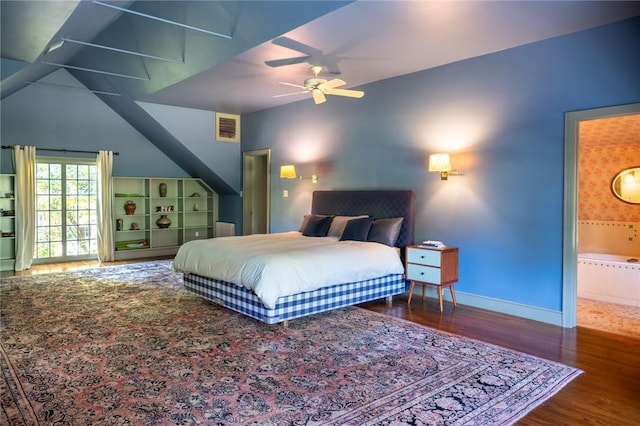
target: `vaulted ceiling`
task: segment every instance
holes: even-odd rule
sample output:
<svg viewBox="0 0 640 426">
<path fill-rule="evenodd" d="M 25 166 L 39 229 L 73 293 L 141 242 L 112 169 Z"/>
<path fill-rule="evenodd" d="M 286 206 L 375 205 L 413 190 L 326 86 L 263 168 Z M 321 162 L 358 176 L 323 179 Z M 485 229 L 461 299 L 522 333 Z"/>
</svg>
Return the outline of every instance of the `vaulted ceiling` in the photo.
<svg viewBox="0 0 640 426">
<path fill-rule="evenodd" d="M 285 0 L 266 1 L 198 0 L 194 1 L 54 0 L 1 0 L 0 4 L 1 22 L 1 100 L 32 84 L 48 84 L 47 75 L 64 68 L 81 83 L 84 90 L 90 90 L 192 176 L 202 177 L 220 193 L 235 193 L 233 189 L 176 139 L 158 129 L 158 124 L 139 106 L 138 101 L 230 113 L 245 114 L 301 100 L 312 102 L 309 93 L 279 96 L 300 90 L 279 83 L 300 84 L 311 76 L 310 65 L 322 66 L 322 77 L 329 79 L 338 76 L 351 88 L 578 31 L 640 15 L 640 1 L 368 1 L 307 1 Z"/>
<path fill-rule="evenodd" d="M 640 15 L 640 2 L 596 1 L 354 1 L 133 1 L 87 0 L 19 1 L 1 0 L 2 99 L 60 68 L 65 68 L 92 90 L 124 96 L 128 99 L 217 111 L 243 114 L 303 99 L 309 95 L 273 97 L 295 91 L 279 82 L 300 84 L 310 75 L 310 65 L 322 65 L 326 79 L 338 74 L 351 87 L 397 76 Z M 60 48 L 45 53 L 60 41 L 66 41 Z"/>
</svg>

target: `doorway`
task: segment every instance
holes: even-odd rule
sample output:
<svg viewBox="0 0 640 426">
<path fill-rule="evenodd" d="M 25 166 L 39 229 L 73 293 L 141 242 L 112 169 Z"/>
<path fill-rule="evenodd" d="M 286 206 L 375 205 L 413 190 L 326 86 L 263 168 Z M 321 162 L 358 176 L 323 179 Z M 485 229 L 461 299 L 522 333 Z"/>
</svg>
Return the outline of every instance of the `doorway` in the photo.
<svg viewBox="0 0 640 426">
<path fill-rule="evenodd" d="M 264 150 L 248 151 L 243 154 L 243 235 L 270 233 L 270 183 L 271 149 L 262 149 Z"/>
<path fill-rule="evenodd" d="M 563 290 L 562 313 L 562 327 L 574 328 L 577 323 L 577 298 L 578 214 L 578 159 L 579 137 L 579 125 L 581 121 L 635 114 L 640 114 L 640 103 L 572 112 L 565 114 L 565 143 L 563 221 Z"/>
</svg>

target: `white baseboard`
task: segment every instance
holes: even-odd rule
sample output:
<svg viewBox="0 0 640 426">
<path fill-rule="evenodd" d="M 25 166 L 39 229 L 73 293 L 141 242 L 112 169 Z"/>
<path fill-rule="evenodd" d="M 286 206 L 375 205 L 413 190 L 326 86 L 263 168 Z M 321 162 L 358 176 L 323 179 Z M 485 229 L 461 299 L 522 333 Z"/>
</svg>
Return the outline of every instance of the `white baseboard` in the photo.
<svg viewBox="0 0 640 426">
<path fill-rule="evenodd" d="M 483 309 L 547 323 L 555 325 L 562 326 L 562 312 L 498 299 L 462 292 L 456 291 L 456 299 L 457 303 Z M 435 288 L 428 288 L 426 296 L 432 298 L 437 298 L 437 293 Z M 449 292 L 445 289 L 443 292 L 443 300 L 451 302 L 451 297 Z M 417 290 L 413 297 L 421 297 L 421 293 Z"/>
</svg>

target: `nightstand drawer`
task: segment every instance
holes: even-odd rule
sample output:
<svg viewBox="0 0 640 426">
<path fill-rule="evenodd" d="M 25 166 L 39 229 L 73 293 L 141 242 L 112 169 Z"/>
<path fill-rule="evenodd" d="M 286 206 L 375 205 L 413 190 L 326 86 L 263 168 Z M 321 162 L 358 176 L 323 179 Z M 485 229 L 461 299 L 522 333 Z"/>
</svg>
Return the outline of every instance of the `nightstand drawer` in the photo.
<svg viewBox="0 0 640 426">
<path fill-rule="evenodd" d="M 409 280 L 413 280 L 432 283 L 435 284 L 441 284 L 441 269 L 437 267 L 433 267 L 409 263 L 407 266 L 406 277 Z"/>
<path fill-rule="evenodd" d="M 436 250 L 429 250 L 417 248 L 409 248 L 407 251 L 407 262 L 412 263 L 437 267 L 441 267 L 441 252 Z"/>
</svg>

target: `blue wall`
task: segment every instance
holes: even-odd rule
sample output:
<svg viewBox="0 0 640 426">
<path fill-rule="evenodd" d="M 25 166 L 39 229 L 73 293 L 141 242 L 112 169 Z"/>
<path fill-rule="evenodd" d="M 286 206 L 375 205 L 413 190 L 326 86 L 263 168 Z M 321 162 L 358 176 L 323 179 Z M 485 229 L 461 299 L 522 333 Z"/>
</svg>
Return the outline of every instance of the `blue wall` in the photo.
<svg viewBox="0 0 640 426">
<path fill-rule="evenodd" d="M 325 104 L 317 106 L 309 99 L 242 117 L 242 151 L 272 148 L 272 232 L 297 229 L 304 213 L 308 213 L 313 189 L 398 188 L 414 189 L 417 199 L 416 239 L 438 239 L 460 247 L 460 281 L 456 288 L 462 293 L 556 312 L 561 309 L 562 279 L 562 232 L 564 113 L 571 111 L 640 102 L 640 19 L 635 19 L 367 85 L 364 99 L 330 97 Z M 90 92 L 52 87 L 30 86 L 2 100 L 2 144 L 31 144 L 41 147 L 94 150 L 107 149 L 122 152 L 114 163 L 114 175 L 184 177 L 187 173 Z M 464 173 L 445 182 L 426 170 L 428 154 L 443 151 L 451 152 L 453 165 Z M 221 197 L 220 216 L 241 226 L 240 199 L 236 196 Z M 319 174 L 321 182 L 277 179 L 280 164 L 294 163 L 301 175 Z M 80 84 L 65 71 L 59 71 L 46 78 L 60 84 Z M 1 151 L 0 172 L 12 173 L 10 150 Z M 228 164 L 241 164 L 241 152 L 232 152 Z M 228 182 L 235 188 L 237 172 L 230 169 Z M 284 189 L 289 190 L 289 198 L 281 197 Z"/>
<path fill-rule="evenodd" d="M 114 159 L 113 176 L 189 177 L 189 176 L 168 157 L 92 93 L 86 90 L 60 87 L 52 84 L 84 87 L 65 70 L 60 70 L 42 79 L 51 85 L 32 85 L 2 100 L 1 121 L 2 145 L 33 145 L 40 148 L 61 148 L 75 150 L 111 150 L 121 153 Z M 1 150 L 0 171 L 4 173 L 13 173 L 12 155 L 11 150 Z M 37 150 L 38 155 L 96 157 L 94 155 L 64 154 Z"/>
<path fill-rule="evenodd" d="M 311 99 L 243 116 L 242 151 L 272 148 L 272 232 L 297 229 L 304 213 L 308 213 L 313 189 L 408 188 L 417 192 L 416 240 L 437 239 L 460 247 L 460 280 L 456 290 L 483 297 L 501 300 L 557 312 L 562 306 L 562 253 L 564 114 L 569 111 L 640 102 L 640 17 L 618 23 L 363 86 L 366 96 L 360 100 L 332 97 L 323 105 L 314 105 Z M 461 169 L 463 176 L 452 176 L 445 182 L 426 170 L 428 154 L 443 151 L 451 153 L 453 168 Z M 318 174 L 321 182 L 278 180 L 279 165 L 294 163 L 300 175 Z M 289 198 L 281 196 L 284 189 L 289 190 Z"/>
</svg>

